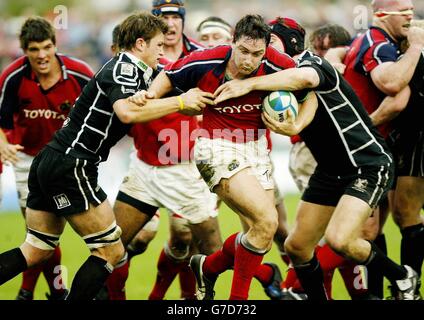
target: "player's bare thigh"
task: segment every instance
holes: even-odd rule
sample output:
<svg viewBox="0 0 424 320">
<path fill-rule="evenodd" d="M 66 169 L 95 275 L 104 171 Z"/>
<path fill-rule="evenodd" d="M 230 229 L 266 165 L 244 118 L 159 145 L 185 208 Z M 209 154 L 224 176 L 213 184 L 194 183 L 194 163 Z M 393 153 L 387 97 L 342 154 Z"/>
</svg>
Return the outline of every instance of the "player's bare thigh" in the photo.
<svg viewBox="0 0 424 320">
<path fill-rule="evenodd" d="M 221 179 L 220 183 L 214 188 L 214 192 L 230 206 L 236 208 L 241 216 L 250 228 L 248 238 L 251 244 L 258 248 L 268 248 L 275 233 L 278 223 L 278 215 L 274 205 L 274 195 L 273 190 L 266 191 L 259 182 L 254 173 L 252 173 L 250 167 L 244 169 L 227 179 Z"/>
</svg>

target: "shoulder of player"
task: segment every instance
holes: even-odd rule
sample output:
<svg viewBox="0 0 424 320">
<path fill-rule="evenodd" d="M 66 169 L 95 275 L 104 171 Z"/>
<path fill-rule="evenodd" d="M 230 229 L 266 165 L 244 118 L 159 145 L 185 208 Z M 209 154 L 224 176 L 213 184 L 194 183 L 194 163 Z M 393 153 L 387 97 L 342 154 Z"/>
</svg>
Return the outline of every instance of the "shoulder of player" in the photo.
<svg viewBox="0 0 424 320">
<path fill-rule="evenodd" d="M 287 54 L 281 52 L 277 50 L 271 46 L 268 46 L 265 53 L 263 60 L 264 63 L 272 65 L 274 68 L 281 69 L 285 69 L 295 67 L 296 65 L 295 61 Z"/>
<path fill-rule="evenodd" d="M 99 71 L 96 75 L 96 79 L 100 82 L 107 81 L 111 81 L 117 84 L 131 86 L 136 86 L 139 76 L 139 69 L 125 54 L 121 53 L 108 61 Z"/>
<path fill-rule="evenodd" d="M 380 28 L 372 27 L 363 35 L 361 46 L 367 46 L 368 48 L 367 52 L 373 52 L 377 50 L 378 51 L 381 47 L 385 46 L 388 48 L 392 48 L 394 52 L 395 51 L 399 51 L 397 46 L 386 32 Z"/>
<path fill-rule="evenodd" d="M 297 67 L 301 67 L 317 65 L 323 66 L 328 63 L 328 61 L 310 51 L 306 50 L 299 56 L 296 63 Z"/>
<path fill-rule="evenodd" d="M 185 35 L 183 35 L 184 40 L 184 44 L 186 51 L 191 52 L 198 50 L 202 50 L 206 48 L 198 42 L 192 38 Z"/>
<path fill-rule="evenodd" d="M 61 60 L 63 64 L 66 68 L 67 72 L 74 76 L 76 76 L 84 79 L 88 81 L 92 76 L 93 78 L 94 73 L 91 67 L 85 62 L 77 58 L 61 54 L 58 54 L 58 56 Z"/>
<path fill-rule="evenodd" d="M 7 66 L 6 66 L 1 74 L 1 77 L 8 77 L 12 75 L 12 76 L 16 74 L 22 73 L 29 64 L 28 61 L 25 56 L 23 56 L 15 60 Z"/>
<path fill-rule="evenodd" d="M 188 65 L 202 64 L 211 68 L 216 64 L 222 63 L 227 57 L 231 52 L 231 46 L 226 45 L 224 46 L 220 46 L 210 49 L 205 49 L 191 52 L 190 54 L 182 59 L 176 61 L 165 66 L 165 71 L 172 71 L 180 69 Z"/>
<path fill-rule="evenodd" d="M 4 69 L 0 76 L 0 90 L 3 90 L 3 86 L 8 84 L 10 81 L 14 80 L 21 79 L 29 65 L 28 61 L 25 56 L 22 56 L 14 61 L 10 64 Z"/>
</svg>

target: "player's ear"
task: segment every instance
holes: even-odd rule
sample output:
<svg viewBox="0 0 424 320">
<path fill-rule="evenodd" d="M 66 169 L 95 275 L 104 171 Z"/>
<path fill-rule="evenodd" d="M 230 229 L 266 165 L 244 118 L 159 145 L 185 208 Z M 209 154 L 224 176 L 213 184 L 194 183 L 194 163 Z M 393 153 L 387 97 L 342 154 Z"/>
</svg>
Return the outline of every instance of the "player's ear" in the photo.
<svg viewBox="0 0 424 320">
<path fill-rule="evenodd" d="M 145 40 L 142 38 L 137 38 L 135 45 L 138 50 L 144 50 L 144 48 L 145 48 L 147 44 Z"/>
</svg>

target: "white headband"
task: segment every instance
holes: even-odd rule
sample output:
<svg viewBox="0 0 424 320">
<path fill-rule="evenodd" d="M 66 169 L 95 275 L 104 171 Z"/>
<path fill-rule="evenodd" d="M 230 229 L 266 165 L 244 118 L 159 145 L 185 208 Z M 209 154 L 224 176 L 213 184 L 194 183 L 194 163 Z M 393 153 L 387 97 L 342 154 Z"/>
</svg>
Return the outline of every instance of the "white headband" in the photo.
<svg viewBox="0 0 424 320">
<path fill-rule="evenodd" d="M 209 21 L 204 23 L 201 27 L 200 32 L 201 35 L 213 33 L 219 33 L 226 37 L 230 39 L 232 38 L 231 29 L 230 27 L 220 22 Z"/>
</svg>

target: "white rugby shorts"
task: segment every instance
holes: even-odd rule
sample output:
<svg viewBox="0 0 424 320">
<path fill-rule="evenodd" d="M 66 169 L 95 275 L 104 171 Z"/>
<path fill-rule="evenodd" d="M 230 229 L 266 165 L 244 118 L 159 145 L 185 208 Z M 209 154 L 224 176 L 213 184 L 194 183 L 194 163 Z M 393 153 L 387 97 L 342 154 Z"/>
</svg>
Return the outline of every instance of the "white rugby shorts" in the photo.
<svg viewBox="0 0 424 320">
<path fill-rule="evenodd" d="M 217 197 L 209 191 L 207 186 L 202 179 L 194 163 L 188 162 L 167 166 L 152 166 L 140 160 L 133 152 L 131 156 L 129 171 L 120 187 L 120 191 L 137 200 L 159 208 L 166 208 L 170 212 L 175 213 L 184 218 L 191 224 L 197 224 L 207 220 L 210 217 L 216 217 L 218 213 L 217 206 Z"/>
<path fill-rule="evenodd" d="M 194 157 L 198 168 L 203 178 L 208 185 L 210 190 L 220 183 L 221 179 L 227 179 L 246 168 L 251 168 L 251 171 L 256 177 L 265 190 L 270 190 L 274 188 L 274 183 L 272 177 L 272 166 L 269 154 L 268 144 L 265 135 L 257 140 L 244 143 L 236 143 L 223 139 L 210 139 L 201 137 L 196 140 L 194 151 Z"/>
</svg>

